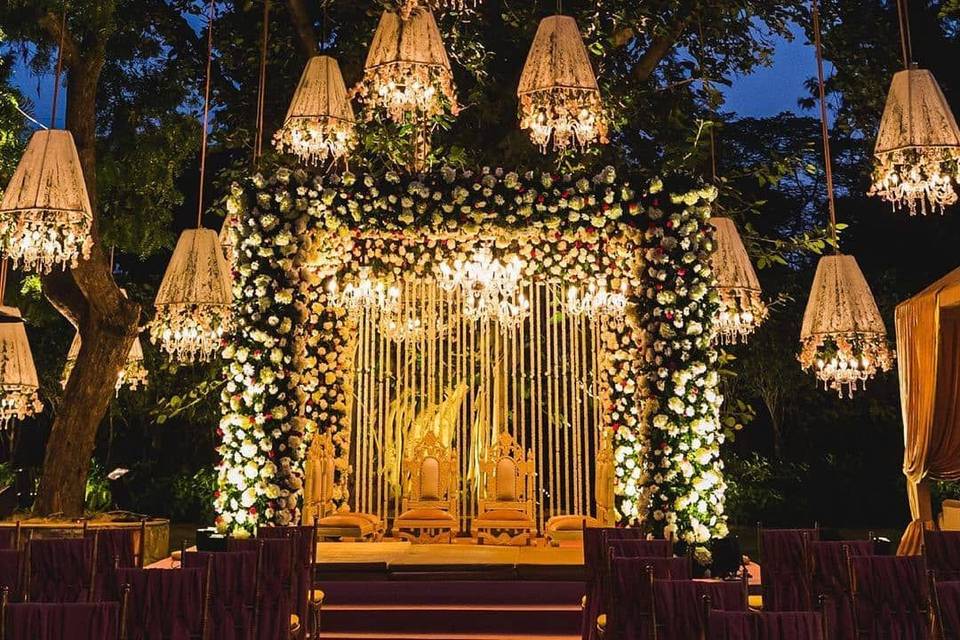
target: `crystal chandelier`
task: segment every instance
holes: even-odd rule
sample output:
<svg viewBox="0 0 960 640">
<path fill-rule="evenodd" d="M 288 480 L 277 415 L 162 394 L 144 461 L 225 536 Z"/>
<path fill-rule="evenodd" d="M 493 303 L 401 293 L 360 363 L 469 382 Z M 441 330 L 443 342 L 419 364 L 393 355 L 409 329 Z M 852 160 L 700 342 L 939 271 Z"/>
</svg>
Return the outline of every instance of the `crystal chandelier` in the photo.
<svg viewBox="0 0 960 640">
<path fill-rule="evenodd" d="M 518 90 L 521 129 L 528 129 L 532 140 L 545 153 L 552 138 L 554 148 L 561 151 L 573 145 L 583 148 L 595 142 L 607 143 L 608 126 L 600 96 L 599 87 L 585 46 L 575 20 L 571 17 L 558 15 L 545 18 L 540 24 L 522 73 Z"/>
<path fill-rule="evenodd" d="M 0 306 L 0 429 L 8 429 L 13 420 L 21 420 L 38 413 L 44 408 L 38 396 L 39 385 L 35 366 L 20 311 L 15 307 Z"/>
<path fill-rule="evenodd" d="M 118 393 L 126 385 L 131 391 L 135 391 L 142 387 L 147 386 L 149 374 L 144 365 L 144 356 L 139 336 L 137 336 L 132 344 L 123 368 L 119 371 L 115 388 Z M 61 385 L 65 388 L 70 375 L 77 361 L 82 343 L 79 332 L 76 332 L 71 344 L 62 376 Z"/>
<path fill-rule="evenodd" d="M 621 286 L 621 291 L 612 293 L 608 292 L 606 282 L 597 283 L 591 282 L 584 293 L 573 285 L 568 289 L 565 307 L 566 312 L 574 317 L 587 317 L 592 319 L 611 320 L 615 321 L 618 327 L 622 328 L 625 318 L 627 306 L 626 285 Z"/>
<path fill-rule="evenodd" d="M 520 281 L 524 264 L 517 256 L 511 256 L 504 261 L 494 259 L 489 247 L 480 247 L 468 262 L 456 260 L 452 267 L 445 262 L 440 265 L 438 284 L 443 291 L 459 290 L 464 298 L 463 312 L 468 319 L 476 321 L 494 320 L 507 327 L 519 326 L 529 313 L 529 303 L 519 290 Z"/>
<path fill-rule="evenodd" d="M 747 339 L 767 317 L 768 312 L 766 304 L 762 301 L 760 283 L 733 220 L 723 217 L 715 217 L 710 221 L 715 231 L 715 248 L 711 261 L 716 281 L 716 290 L 720 299 L 720 307 L 716 320 L 717 335 L 721 344 L 734 344 Z"/>
<path fill-rule="evenodd" d="M 327 293 L 329 304 L 334 307 L 345 309 L 350 315 L 358 315 L 364 312 L 381 314 L 387 316 L 399 314 L 400 306 L 400 289 L 395 285 L 389 285 L 382 280 L 373 277 L 370 267 L 361 267 L 355 282 L 350 282 L 340 291 L 336 279 L 332 278 L 328 284 Z"/>
</svg>

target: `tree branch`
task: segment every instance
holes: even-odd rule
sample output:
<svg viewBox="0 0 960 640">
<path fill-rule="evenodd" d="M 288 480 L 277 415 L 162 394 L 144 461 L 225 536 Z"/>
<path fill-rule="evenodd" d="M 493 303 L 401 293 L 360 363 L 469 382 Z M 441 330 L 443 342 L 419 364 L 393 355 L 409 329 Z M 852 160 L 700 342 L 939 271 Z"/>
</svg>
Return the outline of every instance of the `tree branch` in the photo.
<svg viewBox="0 0 960 640">
<path fill-rule="evenodd" d="M 287 4 L 291 22 L 296 33 L 300 49 L 303 55 L 308 58 L 318 55 L 320 50 L 318 44 L 313 22 L 304 0 L 287 0 Z"/>
<path fill-rule="evenodd" d="M 675 22 L 673 26 L 664 33 L 656 37 L 641 57 L 633 70 L 633 75 L 636 80 L 642 82 L 649 80 L 656 68 L 662 60 L 671 50 L 687 28 L 693 16 L 689 14 Z"/>
<path fill-rule="evenodd" d="M 80 57 L 80 48 L 73 36 L 67 28 L 60 29 L 65 26 L 64 17 L 56 15 L 52 12 L 47 12 L 39 17 L 38 23 L 40 26 L 54 42 L 58 46 L 62 46 L 62 52 L 64 64 L 69 66 L 77 62 Z"/>
</svg>

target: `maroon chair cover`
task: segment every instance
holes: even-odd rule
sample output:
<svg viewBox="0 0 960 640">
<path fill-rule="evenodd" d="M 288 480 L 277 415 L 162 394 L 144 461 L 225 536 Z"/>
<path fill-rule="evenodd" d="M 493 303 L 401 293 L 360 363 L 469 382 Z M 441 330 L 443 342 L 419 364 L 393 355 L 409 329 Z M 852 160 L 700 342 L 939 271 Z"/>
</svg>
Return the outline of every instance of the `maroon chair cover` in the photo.
<svg viewBox="0 0 960 640">
<path fill-rule="evenodd" d="M 107 603 L 29 603 L 9 604 L 5 609 L 5 640 L 116 640 L 119 636 L 119 604 L 114 602 Z"/>
<path fill-rule="evenodd" d="M 23 552 L 15 549 L 4 549 L 0 551 L 0 589 L 7 587 L 9 601 L 18 601 L 21 597 L 22 565 Z"/>
<path fill-rule="evenodd" d="M 311 590 L 313 586 L 313 566 L 316 550 L 316 541 L 315 528 L 311 526 L 290 526 L 286 527 L 260 527 L 257 533 L 258 537 L 266 539 L 279 538 L 289 538 L 294 540 L 296 555 L 294 568 L 295 572 L 294 587 L 294 611 L 299 617 L 301 624 L 306 625 L 309 615 L 309 599 Z"/>
<path fill-rule="evenodd" d="M 820 596 L 825 596 L 823 612 L 827 619 L 828 627 L 837 640 L 854 640 L 855 633 L 847 557 L 874 555 L 874 545 L 872 541 L 813 541 L 808 544 L 811 572 L 811 597 L 816 603 Z"/>
<path fill-rule="evenodd" d="M 924 560 L 922 556 L 859 556 L 850 559 L 853 588 L 853 601 L 854 619 L 858 633 L 857 637 L 864 640 L 894 638 L 898 640 L 919 640 L 931 637 L 931 605 L 929 584 Z"/>
<path fill-rule="evenodd" d="M 9 550 L 18 548 L 18 530 L 14 527 L 5 527 L 0 529 L 0 550 Z"/>
<path fill-rule="evenodd" d="M 135 535 L 140 533 L 133 529 L 99 529 L 86 531 L 87 537 L 96 539 L 97 554 L 94 593 L 94 600 L 119 601 L 119 593 L 116 589 L 115 568 L 132 568 L 136 566 L 135 543 Z"/>
<path fill-rule="evenodd" d="M 705 617 L 704 598 L 709 598 L 711 609 L 730 611 L 748 611 L 746 583 L 741 581 L 693 580 L 653 580 L 653 615 L 657 640 L 697 640 L 702 638 L 706 623 Z"/>
<path fill-rule="evenodd" d="M 923 531 L 923 551 L 928 569 L 934 572 L 934 576 L 938 580 L 951 581 L 960 580 L 960 531 Z"/>
<path fill-rule="evenodd" d="M 204 620 L 204 608 L 206 604 L 206 578 L 207 572 L 206 568 L 158 569 L 123 568 L 115 570 L 113 578 L 116 582 L 115 591 L 122 594 L 123 585 L 129 585 L 126 616 L 127 640 L 201 640 Z"/>
<path fill-rule="evenodd" d="M 733 612 L 712 610 L 709 614 L 709 619 L 706 640 L 829 640 L 824 633 L 821 614 L 813 612 Z"/>
<path fill-rule="evenodd" d="M 797 611 L 812 610 L 814 603 L 811 597 L 808 572 L 806 561 L 805 542 L 819 539 L 819 531 L 815 529 L 762 529 L 760 533 L 763 601 L 765 611 Z"/>
<path fill-rule="evenodd" d="M 625 539 L 646 539 L 646 534 L 643 530 L 634 528 L 604 528 L 584 527 L 583 532 L 583 543 L 586 585 L 586 598 L 583 611 L 581 633 L 582 640 L 597 640 L 596 619 L 603 611 L 604 596 L 601 578 L 607 570 L 609 541 Z M 672 555 L 670 550 L 663 555 Z M 659 542 L 670 544 L 667 540 Z"/>
<path fill-rule="evenodd" d="M 960 640 L 960 581 L 936 581 L 935 588 L 937 623 L 941 631 L 940 639 L 945 640 Z"/>
<path fill-rule="evenodd" d="M 257 570 L 258 558 L 256 552 L 188 552 L 183 555 L 182 565 L 186 568 L 206 568 L 210 562 L 210 586 L 208 640 L 250 640 L 254 639 L 255 617 L 254 613 L 257 588 Z"/>
<path fill-rule="evenodd" d="M 648 639 L 652 633 L 652 615 L 653 599 L 651 582 L 659 579 L 670 580 L 689 580 L 691 576 L 691 564 L 689 558 L 650 558 L 613 556 L 611 560 L 611 583 L 609 589 L 607 615 L 607 627 L 611 637 L 629 640 Z"/>
<path fill-rule="evenodd" d="M 255 549 L 261 550 L 257 623 L 257 640 L 287 640 L 290 633 L 291 614 L 295 607 L 294 595 L 296 544 L 294 540 L 286 538 L 262 539 L 231 539 L 227 547 L 233 551 L 251 551 Z"/>
<path fill-rule="evenodd" d="M 94 539 L 90 538 L 31 539 L 28 547 L 29 565 L 29 599 L 33 602 L 84 602 L 90 600 L 90 589 L 93 565 Z"/>
</svg>

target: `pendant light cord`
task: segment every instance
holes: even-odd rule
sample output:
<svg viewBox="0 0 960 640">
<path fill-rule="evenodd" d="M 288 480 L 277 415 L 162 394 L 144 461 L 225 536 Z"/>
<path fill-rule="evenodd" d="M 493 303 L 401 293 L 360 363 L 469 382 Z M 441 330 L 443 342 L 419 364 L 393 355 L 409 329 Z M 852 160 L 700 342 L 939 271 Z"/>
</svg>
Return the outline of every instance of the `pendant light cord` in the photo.
<svg viewBox="0 0 960 640">
<path fill-rule="evenodd" d="M 910 70 L 913 59 L 912 42 L 908 5 L 908 0 L 897 0 L 896 4 L 900 33 L 902 60 L 904 68 Z"/>
<path fill-rule="evenodd" d="M 215 8 L 215 0 L 209 0 L 208 7 L 207 46 L 206 74 L 203 118 L 201 140 L 200 180 L 199 185 L 197 220 L 197 229 L 202 228 L 202 221 L 207 150 L 208 142 L 209 107 L 210 100 L 213 40 L 213 27 Z"/>
<path fill-rule="evenodd" d="M 835 253 L 839 254 L 839 246 L 836 229 L 836 211 L 829 131 L 828 113 L 825 89 L 825 79 L 822 49 L 820 16 L 818 4 L 818 0 L 811 0 L 813 26 L 818 72 L 818 85 L 821 121 L 821 128 L 828 196 L 829 225 L 831 237 Z"/>
<path fill-rule="evenodd" d="M 8 257 L 5 254 L 0 264 L 0 306 L 4 306 L 5 302 L 5 295 L 8 278 Z"/>
<path fill-rule="evenodd" d="M 708 130 L 710 149 L 711 173 L 711 179 L 714 184 L 718 183 L 718 168 L 715 136 L 713 119 L 716 115 L 707 95 L 707 105 L 711 118 L 711 125 Z M 700 73 L 700 80 L 706 90 L 711 84 L 704 70 L 704 65 L 703 60 L 705 56 L 705 40 L 702 23 L 698 16 L 697 21 L 697 25 L 699 40 L 699 53 L 697 60 Z"/>
<path fill-rule="evenodd" d="M 56 120 L 63 65 L 63 52 L 65 39 L 66 21 L 66 8 L 65 2 L 61 9 L 60 35 L 55 73 L 55 80 L 52 100 L 51 119 L 51 129 L 56 129 Z"/>
<path fill-rule="evenodd" d="M 263 153 L 263 146 L 265 110 L 266 77 L 268 53 L 270 0 L 264 0 L 260 57 L 258 88 L 258 97 L 256 123 L 257 128 L 254 149 L 253 163 L 255 169 L 259 167 L 259 163 Z"/>
</svg>

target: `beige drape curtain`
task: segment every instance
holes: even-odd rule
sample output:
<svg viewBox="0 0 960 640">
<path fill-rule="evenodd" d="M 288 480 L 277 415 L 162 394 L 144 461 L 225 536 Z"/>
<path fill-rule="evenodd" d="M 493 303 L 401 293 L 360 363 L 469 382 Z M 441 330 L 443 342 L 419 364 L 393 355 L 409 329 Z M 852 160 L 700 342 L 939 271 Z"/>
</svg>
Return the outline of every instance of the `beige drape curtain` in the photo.
<svg viewBox="0 0 960 640">
<path fill-rule="evenodd" d="M 933 526 L 929 481 L 960 479 L 960 311 L 956 308 L 940 308 L 945 299 L 957 300 L 956 292 L 960 289 L 960 269 L 952 272 L 913 298 L 899 305 L 896 311 L 896 324 L 900 385 L 905 447 L 903 471 L 906 477 L 912 521 L 905 532 L 898 551 L 902 555 L 920 554 L 923 529 Z"/>
</svg>

